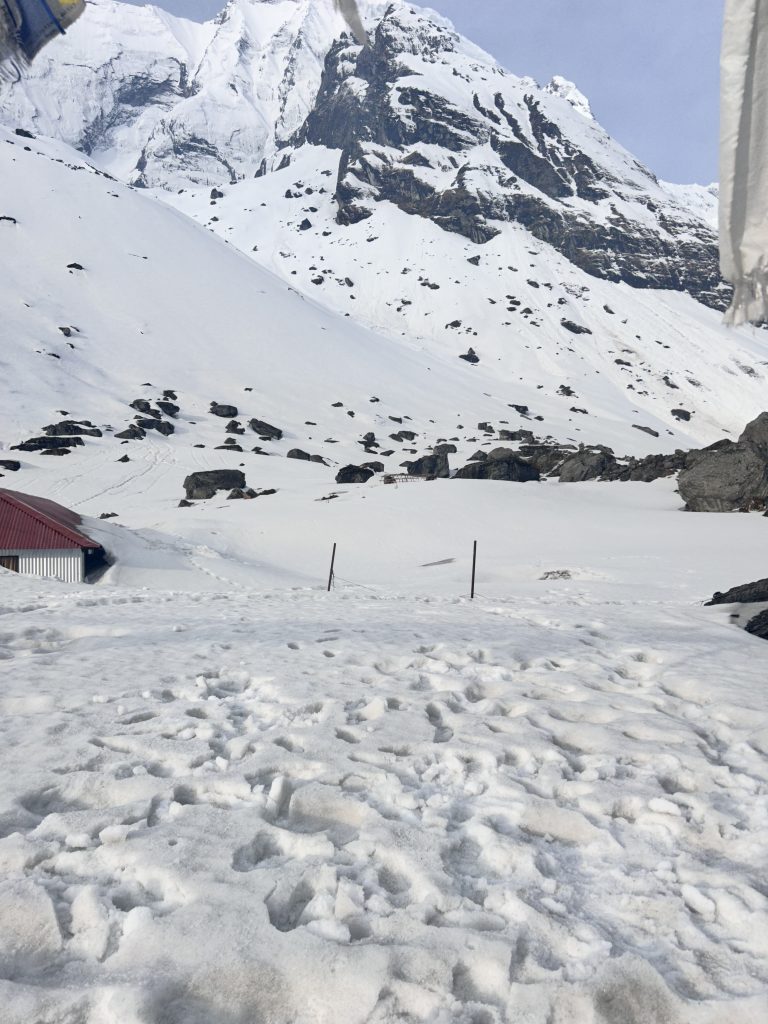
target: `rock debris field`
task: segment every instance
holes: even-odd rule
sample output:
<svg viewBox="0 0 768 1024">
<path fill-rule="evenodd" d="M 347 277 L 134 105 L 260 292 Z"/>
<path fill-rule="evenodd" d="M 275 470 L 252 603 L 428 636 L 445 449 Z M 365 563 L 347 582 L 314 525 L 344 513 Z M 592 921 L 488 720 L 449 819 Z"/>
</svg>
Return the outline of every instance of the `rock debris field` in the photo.
<svg viewBox="0 0 768 1024">
<path fill-rule="evenodd" d="M 500 601 L 408 597 L 347 591 L 176 593 L 133 588 L 72 588 L 3 574 L 0 578 L 1 744 L 4 783 L 0 808 L 0 996 L 5 1024 L 331 1024 L 492 1024 L 500 1022 L 643 1024 L 696 1022 L 763 1021 L 768 964 L 766 861 L 768 745 L 765 643 L 727 626 L 727 611 L 655 602 L 603 601 L 582 584 L 554 583 L 534 595 Z"/>
</svg>

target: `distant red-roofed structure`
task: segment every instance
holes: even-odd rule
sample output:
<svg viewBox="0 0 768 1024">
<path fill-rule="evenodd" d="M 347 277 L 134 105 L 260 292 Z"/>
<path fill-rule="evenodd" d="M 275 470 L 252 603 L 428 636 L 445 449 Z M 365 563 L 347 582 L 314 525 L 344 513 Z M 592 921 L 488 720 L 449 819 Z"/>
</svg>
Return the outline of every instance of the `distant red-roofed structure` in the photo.
<svg viewBox="0 0 768 1024">
<path fill-rule="evenodd" d="M 89 561 L 104 555 L 100 545 L 82 532 L 80 515 L 48 499 L 0 488 L 0 568 L 24 574 L 53 577 L 66 582 L 84 582 Z"/>
</svg>

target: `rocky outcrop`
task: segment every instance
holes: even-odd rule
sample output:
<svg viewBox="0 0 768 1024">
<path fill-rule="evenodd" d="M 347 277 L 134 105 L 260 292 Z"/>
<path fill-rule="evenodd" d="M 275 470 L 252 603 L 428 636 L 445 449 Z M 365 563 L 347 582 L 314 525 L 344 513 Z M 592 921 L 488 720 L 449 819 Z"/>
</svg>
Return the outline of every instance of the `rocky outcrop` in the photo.
<svg viewBox="0 0 768 1024">
<path fill-rule="evenodd" d="M 348 465 L 339 470 L 335 479 L 336 483 L 342 484 L 365 483 L 374 476 L 374 470 L 362 466 Z"/>
<path fill-rule="evenodd" d="M 720 277 L 716 236 L 711 228 L 674 204 L 651 174 L 635 162 L 606 152 L 597 127 L 585 116 L 577 134 L 555 99 L 501 74 L 492 89 L 469 59 L 463 76 L 463 40 L 431 19 L 428 13 L 393 4 L 378 25 L 370 47 L 360 50 L 340 40 L 329 51 L 316 104 L 293 143 L 322 145 L 342 150 L 336 192 L 339 224 L 350 225 L 370 217 L 375 204 L 384 200 L 481 245 L 499 234 L 499 222 L 517 222 L 590 275 L 639 287 L 684 290 L 710 306 L 724 308 L 727 290 Z M 450 63 L 468 102 L 447 93 L 430 65 Z M 564 328 L 580 333 L 588 329 L 566 319 Z"/>
<path fill-rule="evenodd" d="M 591 451 L 587 450 L 573 455 L 565 460 L 560 469 L 559 477 L 561 482 L 566 483 L 579 482 L 598 479 L 615 466 L 616 460 L 612 455 L 605 451 Z"/>
<path fill-rule="evenodd" d="M 488 480 L 494 480 L 516 482 L 531 482 L 540 480 L 540 473 L 534 466 L 520 458 L 515 452 L 509 449 L 500 448 L 488 453 L 488 459 L 483 461 L 470 463 L 457 471 L 456 478 L 461 479 Z"/>
<path fill-rule="evenodd" d="M 768 641 L 768 610 L 765 610 L 750 620 L 745 628 L 747 633 Z"/>
<path fill-rule="evenodd" d="M 707 602 L 707 606 L 712 606 L 737 603 L 744 604 L 751 603 L 768 602 L 768 579 L 762 579 L 754 582 L 734 587 L 725 592 L 716 592 L 711 600 Z"/>
<path fill-rule="evenodd" d="M 409 476 L 422 477 L 430 479 L 439 478 L 448 478 L 450 474 L 448 455 L 444 452 L 424 456 L 414 461 L 407 461 L 402 464 Z"/>
<path fill-rule="evenodd" d="M 78 436 L 56 437 L 58 436 L 47 436 L 45 437 L 35 437 L 23 442 L 19 445 L 13 446 L 11 450 L 17 450 L 30 452 L 39 451 L 47 451 L 85 445 L 82 437 Z"/>
<path fill-rule="evenodd" d="M 235 489 L 245 490 L 246 486 L 245 474 L 239 470 L 224 470 L 201 471 L 190 474 L 184 481 L 184 487 L 187 500 L 202 500 L 214 497 L 218 491 L 223 490 L 231 491 Z"/>
<path fill-rule="evenodd" d="M 721 447 L 701 453 L 679 476 L 679 490 L 688 510 L 696 512 L 714 512 L 751 511 L 765 508 L 768 497 L 768 463 L 763 455 L 750 444 L 730 442 Z"/>
<path fill-rule="evenodd" d="M 250 428 L 259 436 L 261 440 L 281 440 L 283 436 L 283 431 L 267 422 L 254 418 L 249 421 Z"/>
</svg>

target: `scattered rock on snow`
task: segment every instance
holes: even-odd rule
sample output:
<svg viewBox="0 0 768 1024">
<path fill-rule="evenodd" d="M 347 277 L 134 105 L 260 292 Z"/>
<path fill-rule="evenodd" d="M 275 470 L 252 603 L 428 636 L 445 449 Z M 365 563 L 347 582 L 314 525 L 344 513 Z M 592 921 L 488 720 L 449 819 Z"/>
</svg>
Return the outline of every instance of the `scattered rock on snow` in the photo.
<svg viewBox="0 0 768 1024">
<path fill-rule="evenodd" d="M 350 464 L 339 470 L 335 478 L 336 483 L 342 484 L 365 483 L 374 476 L 374 470 L 361 466 L 356 466 Z"/>
<path fill-rule="evenodd" d="M 185 479 L 184 484 L 187 500 L 207 499 L 215 496 L 216 492 L 220 490 L 244 489 L 246 485 L 245 476 L 241 470 L 222 470 L 199 471 L 191 474 Z"/>
</svg>

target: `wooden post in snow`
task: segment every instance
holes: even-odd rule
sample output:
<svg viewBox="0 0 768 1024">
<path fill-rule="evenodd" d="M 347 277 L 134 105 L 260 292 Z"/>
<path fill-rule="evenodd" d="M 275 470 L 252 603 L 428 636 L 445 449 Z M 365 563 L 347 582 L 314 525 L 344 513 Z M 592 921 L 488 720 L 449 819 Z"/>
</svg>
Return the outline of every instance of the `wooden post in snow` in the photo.
<svg viewBox="0 0 768 1024">
<path fill-rule="evenodd" d="M 337 545 L 334 541 L 333 547 L 331 563 L 329 576 L 328 581 L 327 591 L 330 592 L 332 588 L 334 578 L 334 574 L 335 560 L 337 548 Z"/>
<path fill-rule="evenodd" d="M 471 599 L 475 598 L 476 569 L 477 561 L 477 541 L 474 541 L 473 552 L 472 572 L 471 587 Z"/>
</svg>

